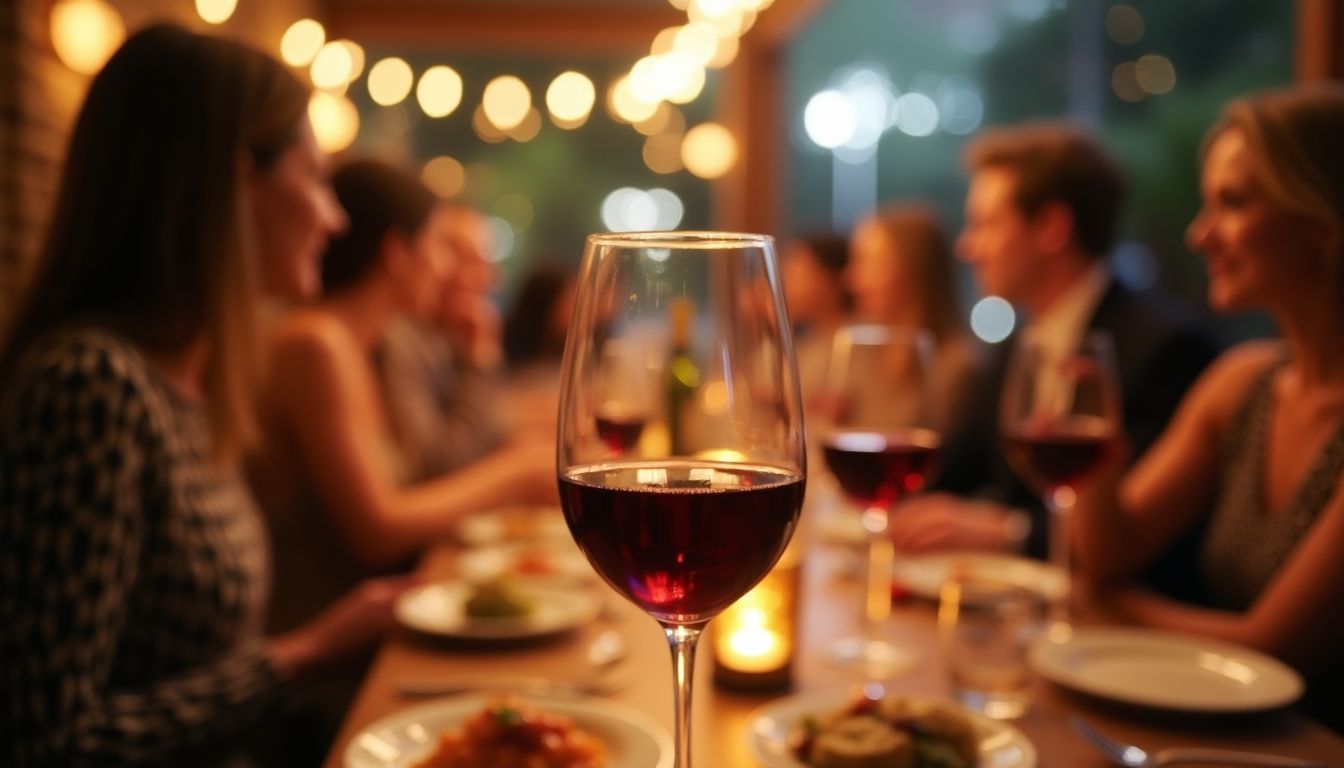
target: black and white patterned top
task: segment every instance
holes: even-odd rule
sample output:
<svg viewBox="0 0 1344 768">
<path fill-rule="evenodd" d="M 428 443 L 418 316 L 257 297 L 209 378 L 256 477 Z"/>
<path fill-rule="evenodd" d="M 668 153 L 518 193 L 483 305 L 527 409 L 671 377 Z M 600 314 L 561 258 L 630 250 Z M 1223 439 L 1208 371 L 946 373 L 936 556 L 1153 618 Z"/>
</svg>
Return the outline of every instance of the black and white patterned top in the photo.
<svg viewBox="0 0 1344 768">
<path fill-rule="evenodd" d="M 239 472 L 211 463 L 208 422 L 202 409 L 171 392 L 134 345 L 108 331 L 86 328 L 53 334 L 31 351 L 7 383 L 0 401 L 0 708 L 0 764 L 11 766 L 58 765 L 205 765 L 226 761 L 240 736 L 277 702 L 282 682 L 267 654 L 262 632 L 271 561 L 264 526 Z"/>
</svg>

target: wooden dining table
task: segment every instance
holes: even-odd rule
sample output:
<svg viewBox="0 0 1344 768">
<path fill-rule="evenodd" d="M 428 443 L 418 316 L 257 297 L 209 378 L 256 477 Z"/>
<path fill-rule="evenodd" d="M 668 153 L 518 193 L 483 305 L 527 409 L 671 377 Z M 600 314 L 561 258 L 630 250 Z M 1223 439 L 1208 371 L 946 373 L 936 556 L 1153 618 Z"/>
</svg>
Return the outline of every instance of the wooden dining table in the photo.
<svg viewBox="0 0 1344 768">
<path fill-rule="evenodd" d="M 326 760 L 325 768 L 344 768 L 346 748 L 358 734 L 379 719 L 427 701 L 398 693 L 396 682 L 407 677 L 432 678 L 460 673 L 526 675 L 571 679 L 586 670 L 586 649 L 598 634 L 610 628 L 622 633 L 628 647 L 622 678 L 629 682 L 604 698 L 637 710 L 672 732 L 672 670 L 668 648 L 660 627 L 653 620 L 601 583 L 606 607 L 596 620 L 567 633 L 524 644 L 463 645 L 402 630 L 386 640 L 375 657 Z M 1230 748 L 1313 759 L 1344 768 L 1344 738 L 1291 709 L 1230 715 L 1189 714 L 1150 710 L 1094 698 L 1036 679 L 1033 704 L 1025 716 L 1011 723 L 1036 746 L 1038 768 L 1086 768 L 1110 764 L 1074 730 L 1069 720 L 1079 715 L 1106 733 L 1151 751 L 1174 746 Z M 759 765 L 750 753 L 749 734 L 755 712 L 783 695 L 843 693 L 864 682 L 862 671 L 837 665 L 828 658 L 828 647 L 857 629 L 861 584 L 838 563 L 854 554 L 820 542 L 809 532 L 804 547 L 800 628 L 790 690 L 747 693 L 715 685 L 710 643 L 702 643 L 695 671 L 692 725 L 694 763 L 700 768 L 748 768 Z M 898 601 L 883 632 L 910 651 L 917 662 L 906 672 L 883 683 L 888 694 L 943 698 L 951 696 L 939 658 L 934 604 L 914 597 Z M 428 579 L 453 577 L 461 546 L 447 542 L 428 551 L 420 567 Z"/>
</svg>

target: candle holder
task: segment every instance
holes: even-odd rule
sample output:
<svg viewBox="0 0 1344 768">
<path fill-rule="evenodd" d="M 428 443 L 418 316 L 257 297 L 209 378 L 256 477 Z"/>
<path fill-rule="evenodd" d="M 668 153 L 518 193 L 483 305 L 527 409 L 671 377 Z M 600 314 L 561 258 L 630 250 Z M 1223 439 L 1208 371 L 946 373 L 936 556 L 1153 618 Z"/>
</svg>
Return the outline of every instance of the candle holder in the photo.
<svg viewBox="0 0 1344 768">
<path fill-rule="evenodd" d="M 713 654 L 715 683 L 726 688 L 752 691 L 788 689 L 791 685 L 793 660 L 796 651 L 800 586 L 800 568 L 799 537 L 795 536 L 793 541 L 767 576 L 750 591 L 712 621 L 710 628 Z"/>
</svg>

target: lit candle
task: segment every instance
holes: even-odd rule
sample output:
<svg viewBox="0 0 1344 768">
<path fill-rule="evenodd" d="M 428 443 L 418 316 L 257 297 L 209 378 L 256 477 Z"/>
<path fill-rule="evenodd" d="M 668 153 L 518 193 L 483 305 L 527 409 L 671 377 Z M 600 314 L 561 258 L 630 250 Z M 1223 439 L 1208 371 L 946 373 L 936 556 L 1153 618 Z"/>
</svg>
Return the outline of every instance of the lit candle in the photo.
<svg viewBox="0 0 1344 768">
<path fill-rule="evenodd" d="M 764 580 L 715 619 L 711 627 L 712 631 L 716 681 L 729 687 L 748 688 L 786 688 L 790 680 L 797 612 L 798 576 L 798 558 L 791 548 Z"/>
</svg>

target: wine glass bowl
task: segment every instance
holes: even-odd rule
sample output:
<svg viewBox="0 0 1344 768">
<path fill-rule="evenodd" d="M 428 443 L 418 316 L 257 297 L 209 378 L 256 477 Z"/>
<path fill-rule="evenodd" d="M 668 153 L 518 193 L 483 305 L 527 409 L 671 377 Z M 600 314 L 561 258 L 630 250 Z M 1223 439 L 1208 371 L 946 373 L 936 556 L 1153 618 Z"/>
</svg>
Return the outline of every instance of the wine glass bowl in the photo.
<svg viewBox="0 0 1344 768">
<path fill-rule="evenodd" d="M 690 766 L 689 710 L 691 675 L 697 638 L 706 623 L 761 581 L 781 555 L 795 530 L 802 502 L 806 464 L 802 412 L 790 333 L 770 237 L 721 233 L 631 233 L 588 237 L 562 369 L 557 461 L 561 503 L 569 529 L 592 566 L 608 584 L 663 625 L 674 660 L 677 768 Z M 649 386 L 647 396 L 632 396 L 641 375 L 647 380 L 653 370 L 663 386 Z M 624 348 L 626 363 L 612 363 Z"/>
</svg>

